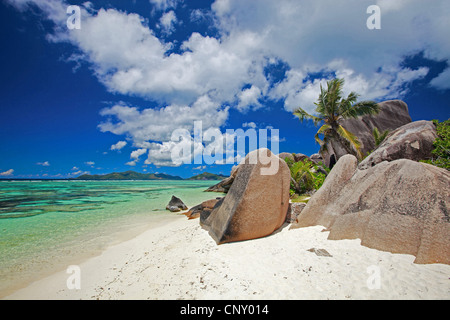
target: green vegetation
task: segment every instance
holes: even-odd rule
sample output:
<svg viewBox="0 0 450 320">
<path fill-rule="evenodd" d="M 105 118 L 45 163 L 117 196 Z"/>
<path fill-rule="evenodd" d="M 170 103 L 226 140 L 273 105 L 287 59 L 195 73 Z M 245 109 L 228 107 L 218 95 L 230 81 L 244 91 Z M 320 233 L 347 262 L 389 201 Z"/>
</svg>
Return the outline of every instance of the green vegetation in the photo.
<svg viewBox="0 0 450 320">
<path fill-rule="evenodd" d="M 434 149 L 431 154 L 433 155 L 431 160 L 426 160 L 420 161 L 434 165 L 438 167 L 446 169 L 450 171 L 450 119 L 443 122 L 439 122 L 438 120 L 433 120 L 433 122 L 437 128 L 437 132 L 438 136 L 436 140 L 433 145 L 434 145 Z"/>
<path fill-rule="evenodd" d="M 381 145 L 386 138 L 389 133 L 389 130 L 387 130 L 382 133 L 379 132 L 378 128 L 375 127 L 372 132 L 373 137 L 375 142 L 375 147 L 373 150 L 369 150 L 364 156 L 361 160 L 363 160 L 369 156 L 379 145 Z"/>
<path fill-rule="evenodd" d="M 316 126 L 322 124 L 315 136 L 316 141 L 321 145 L 322 150 L 326 150 L 327 143 L 338 144 L 349 154 L 354 154 L 361 160 L 363 156 L 360 149 L 360 143 L 355 135 L 344 128 L 341 124 L 342 119 L 354 118 L 365 115 L 373 115 L 378 113 L 380 109 L 378 104 L 373 101 L 367 101 L 357 102 L 359 95 L 353 91 L 344 99 L 342 90 L 344 83 L 344 79 L 335 79 L 327 82 L 327 87 L 326 91 L 321 85 L 321 92 L 317 101 L 315 112 L 316 116 L 308 114 L 304 109 L 299 108 L 293 112 L 302 122 L 305 120 L 312 120 Z"/>
<path fill-rule="evenodd" d="M 325 181 L 326 175 L 323 171 L 324 171 L 328 174 L 330 170 L 322 165 L 318 165 L 306 159 L 302 161 L 296 162 L 288 158 L 284 158 L 290 170 L 291 174 L 291 191 L 290 189 L 291 198 L 294 199 L 299 195 L 303 195 L 309 192 L 319 189 Z"/>
<path fill-rule="evenodd" d="M 375 147 L 378 147 L 385 139 L 389 133 L 389 130 L 387 130 L 382 133 L 379 132 L 378 128 L 375 127 L 372 132 L 374 139 L 375 143 Z"/>
</svg>

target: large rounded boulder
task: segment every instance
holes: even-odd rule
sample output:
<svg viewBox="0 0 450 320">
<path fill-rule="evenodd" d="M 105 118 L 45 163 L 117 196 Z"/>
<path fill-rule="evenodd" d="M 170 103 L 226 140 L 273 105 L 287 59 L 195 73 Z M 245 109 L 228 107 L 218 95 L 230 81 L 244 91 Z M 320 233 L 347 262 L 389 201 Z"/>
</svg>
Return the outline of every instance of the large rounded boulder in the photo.
<svg viewBox="0 0 450 320">
<path fill-rule="evenodd" d="M 236 241 L 248 240 L 263 237 L 271 234 L 282 226 L 286 219 L 289 204 L 290 170 L 284 161 L 267 149 L 259 149 L 248 154 L 244 161 L 240 164 L 233 182 L 221 205 L 217 207 L 207 216 L 201 216 L 200 223 L 209 233 L 214 240 L 219 244 Z"/>
<path fill-rule="evenodd" d="M 437 137 L 437 131 L 433 122 L 423 120 L 407 124 L 395 130 L 388 135 L 380 146 L 359 164 L 359 169 L 366 169 L 384 161 L 391 161 L 399 159 L 408 159 L 417 161 L 431 158 L 434 147 L 433 144 Z"/>
</svg>

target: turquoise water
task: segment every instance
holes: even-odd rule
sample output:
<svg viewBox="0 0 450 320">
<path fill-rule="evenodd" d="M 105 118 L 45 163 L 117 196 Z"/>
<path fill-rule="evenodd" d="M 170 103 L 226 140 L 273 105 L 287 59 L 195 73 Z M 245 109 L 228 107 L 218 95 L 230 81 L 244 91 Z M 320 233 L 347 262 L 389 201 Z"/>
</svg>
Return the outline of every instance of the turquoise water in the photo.
<svg viewBox="0 0 450 320">
<path fill-rule="evenodd" d="M 15 288 L 22 286 L 42 276 L 97 253 L 109 245 L 137 234 L 156 222 L 161 223 L 178 215 L 167 211 L 165 207 L 173 194 L 182 199 L 187 206 L 191 207 L 203 201 L 221 195 L 203 192 L 207 188 L 217 182 L 214 181 L 0 181 L 0 297 Z"/>
</svg>

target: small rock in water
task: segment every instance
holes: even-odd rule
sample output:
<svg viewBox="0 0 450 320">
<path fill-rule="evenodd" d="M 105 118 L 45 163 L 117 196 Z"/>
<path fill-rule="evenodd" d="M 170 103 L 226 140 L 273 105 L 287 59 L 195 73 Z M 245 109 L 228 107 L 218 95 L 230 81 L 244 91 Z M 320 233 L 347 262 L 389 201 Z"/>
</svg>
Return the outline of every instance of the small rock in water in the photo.
<svg viewBox="0 0 450 320">
<path fill-rule="evenodd" d="M 173 195 L 169 203 L 166 207 L 166 210 L 170 210 L 171 212 L 175 212 L 188 209 L 186 205 L 182 202 L 182 200 L 174 196 Z"/>
</svg>

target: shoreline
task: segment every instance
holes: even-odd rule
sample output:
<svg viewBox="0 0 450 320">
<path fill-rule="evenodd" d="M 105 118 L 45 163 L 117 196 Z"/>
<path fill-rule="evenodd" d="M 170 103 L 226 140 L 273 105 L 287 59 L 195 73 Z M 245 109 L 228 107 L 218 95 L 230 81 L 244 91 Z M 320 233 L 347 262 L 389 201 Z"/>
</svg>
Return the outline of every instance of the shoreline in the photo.
<svg viewBox="0 0 450 320">
<path fill-rule="evenodd" d="M 34 283 L 62 272 L 66 272 L 68 266 L 73 265 L 79 265 L 102 254 L 102 253 L 110 248 L 119 244 L 133 239 L 143 233 L 160 226 L 173 221 L 177 218 L 177 214 L 169 213 L 151 216 L 151 221 L 147 221 L 142 225 L 133 224 L 128 230 L 115 230 L 109 235 L 112 239 L 99 243 L 96 248 L 90 246 L 90 251 L 81 253 L 82 252 L 77 251 L 74 256 L 67 255 L 62 257 L 58 257 L 59 261 L 50 265 L 44 270 L 39 270 L 32 274 L 27 274 L 24 278 L 20 277 L 10 285 L 0 290 L 0 300 L 4 299 L 14 293 L 28 287 Z M 72 250 L 75 248 L 71 248 L 67 250 Z M 91 242 L 96 240 L 88 240 Z"/>
<path fill-rule="evenodd" d="M 441 264 L 425 265 L 413 264 L 414 256 L 380 251 L 361 246 L 359 240 L 327 240 L 328 232 L 323 232 L 323 227 L 319 226 L 289 230 L 287 224 L 272 235 L 263 238 L 217 246 L 205 230 L 201 228 L 197 220 L 188 220 L 184 215 L 177 215 L 172 221 L 151 226 L 131 239 L 109 246 L 99 254 L 80 263 L 81 290 L 67 289 L 68 274 L 62 270 L 28 285 L 3 298 L 4 300 L 49 299 L 84 299 L 88 300 L 119 299 L 181 299 L 185 300 L 222 299 L 270 299 L 450 299 L 450 266 Z M 370 288 L 371 272 L 378 269 L 379 288 Z M 331 256 L 319 256 L 314 249 L 325 249 Z"/>
<path fill-rule="evenodd" d="M 210 198 L 211 194 L 203 192 L 210 183 L 194 181 L 169 183 L 139 182 L 110 183 L 106 180 L 105 184 L 82 184 L 45 183 L 45 191 L 50 187 L 51 193 L 41 193 L 42 184 L 38 182 L 15 185 L 6 189 L 7 192 L 18 191 L 11 195 L 12 199 L 23 192 L 37 192 L 36 197 L 43 202 L 41 214 L 28 217 L 25 211 L 20 211 L 27 219 L 2 219 L 0 225 L 1 233 L 0 264 L 0 299 L 33 282 L 65 269 L 70 265 L 75 264 L 101 254 L 107 247 L 131 239 L 154 226 L 171 221 L 180 214 L 170 212 L 165 209 L 167 202 L 173 194 L 180 195 L 189 207 Z M 45 201 L 54 202 L 53 193 L 60 202 L 57 206 L 49 207 Z M 58 192 L 61 188 L 65 192 Z M 72 201 L 75 196 L 76 202 Z"/>
</svg>

